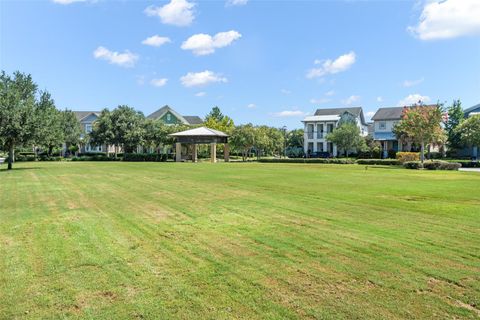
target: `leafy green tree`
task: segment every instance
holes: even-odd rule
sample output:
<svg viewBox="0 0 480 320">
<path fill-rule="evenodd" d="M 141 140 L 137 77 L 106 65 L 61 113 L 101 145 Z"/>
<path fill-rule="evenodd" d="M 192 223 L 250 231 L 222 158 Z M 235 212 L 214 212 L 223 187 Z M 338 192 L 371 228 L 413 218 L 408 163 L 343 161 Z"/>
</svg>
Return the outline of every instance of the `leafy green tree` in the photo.
<svg viewBox="0 0 480 320">
<path fill-rule="evenodd" d="M 36 122 L 35 110 L 36 106 L 35 96 L 37 92 L 37 86 L 33 81 L 31 76 L 17 71 L 11 77 L 2 71 L 0 75 L 0 133 L 1 141 L 5 150 L 8 150 L 9 155 L 8 160 L 8 169 L 11 170 L 13 166 L 15 148 L 33 142 L 35 136 Z"/>
<path fill-rule="evenodd" d="M 122 105 L 114 109 L 111 114 L 113 137 L 113 142 L 116 146 L 121 145 L 125 153 L 131 153 L 143 142 L 144 128 L 143 124 L 145 117 L 142 113 L 126 105 Z"/>
<path fill-rule="evenodd" d="M 66 146 L 66 149 L 71 151 L 74 150 L 78 150 L 78 145 L 80 141 L 81 133 L 81 128 L 80 124 L 75 115 L 71 110 L 65 110 L 61 112 L 61 126 L 63 134 L 63 138 Z"/>
<path fill-rule="evenodd" d="M 144 144 L 146 147 L 155 149 L 158 154 L 161 150 L 165 146 L 174 144 L 174 139 L 168 136 L 169 134 L 181 131 L 186 127 L 181 125 L 166 125 L 162 122 L 157 120 L 151 119 L 146 119 L 144 123 Z"/>
<path fill-rule="evenodd" d="M 441 125 L 442 119 L 442 109 L 440 105 L 430 106 L 421 105 L 410 107 L 405 107 L 403 111 L 401 121 L 395 126 L 394 131 L 397 137 L 397 138 L 408 139 L 421 146 L 421 161 L 423 164 L 425 157 L 425 146 L 428 144 L 434 144 L 439 145 L 445 141 L 445 134 Z"/>
<path fill-rule="evenodd" d="M 93 125 L 92 131 L 90 132 L 88 137 L 89 143 L 96 145 L 114 145 L 115 153 L 115 157 L 117 157 L 119 143 L 115 140 L 114 125 L 112 121 L 112 114 L 109 110 L 105 108 L 101 112 L 99 116 L 96 120 Z"/>
<path fill-rule="evenodd" d="M 224 132 L 228 134 L 231 134 L 234 128 L 234 122 L 230 117 L 223 115 L 219 108 L 220 107 L 215 106 L 205 118 L 204 125 L 205 126 L 212 129 L 218 130 Z"/>
<path fill-rule="evenodd" d="M 286 151 L 289 157 L 299 157 L 303 154 L 304 138 L 304 130 L 302 129 L 295 129 L 286 133 Z"/>
<path fill-rule="evenodd" d="M 252 124 L 247 124 L 245 125 L 241 125 L 234 128 L 230 137 L 229 141 L 233 148 L 241 152 L 243 161 L 246 161 L 249 152 L 255 144 L 255 138 L 256 134 L 255 129 Z"/>
<path fill-rule="evenodd" d="M 464 119 L 464 113 L 462 109 L 460 100 L 454 100 L 451 106 L 447 109 L 448 115 L 448 119 L 445 123 L 445 130 L 447 134 L 448 140 L 448 146 L 450 149 L 457 150 L 463 147 L 461 139 L 460 134 L 456 129 Z"/>
<path fill-rule="evenodd" d="M 36 112 L 36 119 L 35 123 L 36 127 L 35 134 L 35 144 L 41 147 L 47 151 L 47 155 L 51 156 L 53 148 L 61 146 L 64 141 L 64 134 L 62 126 L 62 114 L 56 107 L 54 101 L 49 93 L 45 91 L 40 94 L 40 97 L 37 103 Z"/>
<path fill-rule="evenodd" d="M 218 106 L 214 106 L 211 111 L 207 114 L 205 118 L 205 122 L 206 122 L 210 119 L 214 119 L 218 122 L 221 122 L 225 116 L 222 113 L 219 107 Z"/>
<path fill-rule="evenodd" d="M 348 157 L 350 150 L 354 149 L 364 149 L 365 144 L 365 140 L 361 135 L 359 127 L 354 123 L 346 121 L 326 136 L 327 141 L 331 142 L 336 144 L 338 149 L 344 151 L 346 157 Z"/>
<path fill-rule="evenodd" d="M 463 144 L 470 146 L 480 146 L 480 115 L 474 115 L 461 122 L 460 124 L 455 130 L 460 137 Z"/>
</svg>

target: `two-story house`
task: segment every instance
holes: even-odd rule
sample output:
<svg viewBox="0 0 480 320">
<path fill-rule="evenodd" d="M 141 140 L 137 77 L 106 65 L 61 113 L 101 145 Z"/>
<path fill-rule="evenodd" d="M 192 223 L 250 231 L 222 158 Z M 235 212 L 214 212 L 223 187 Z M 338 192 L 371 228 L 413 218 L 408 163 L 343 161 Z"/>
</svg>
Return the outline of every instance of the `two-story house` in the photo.
<svg viewBox="0 0 480 320">
<path fill-rule="evenodd" d="M 156 119 L 161 121 L 166 124 L 171 124 L 171 125 L 175 124 L 194 125 L 199 125 L 203 123 L 203 121 L 200 117 L 196 116 L 182 116 L 177 112 L 167 105 L 166 105 L 146 117 L 152 119 Z"/>
<path fill-rule="evenodd" d="M 93 129 L 93 125 L 100 115 L 100 111 L 74 111 L 75 114 L 80 124 L 82 132 L 81 137 L 82 139 L 86 137 Z M 109 147 L 105 145 L 96 146 L 89 143 L 85 143 L 80 146 L 79 153 L 86 153 L 105 152 L 110 151 L 108 152 L 113 152 L 113 147 Z"/>
<path fill-rule="evenodd" d="M 360 107 L 353 107 L 351 108 L 339 108 L 317 109 L 314 115 L 305 117 L 303 121 L 304 125 L 304 151 L 307 156 L 311 155 L 313 153 L 328 153 L 330 156 L 337 157 L 337 146 L 333 143 L 327 141 L 326 136 L 336 128 L 341 117 L 346 116 L 351 117 L 357 124 L 363 137 L 368 134 L 368 128 L 364 118 L 363 109 Z"/>
</svg>

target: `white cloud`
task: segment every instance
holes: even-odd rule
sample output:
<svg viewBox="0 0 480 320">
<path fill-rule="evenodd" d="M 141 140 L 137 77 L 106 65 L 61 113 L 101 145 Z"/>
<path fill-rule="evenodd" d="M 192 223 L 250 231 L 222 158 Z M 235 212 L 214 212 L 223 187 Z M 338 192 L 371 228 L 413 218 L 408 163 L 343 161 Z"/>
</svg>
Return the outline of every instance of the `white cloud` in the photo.
<svg viewBox="0 0 480 320">
<path fill-rule="evenodd" d="M 351 96 L 347 98 L 348 99 L 342 100 L 342 102 L 343 104 L 350 105 L 354 103 L 359 101 L 360 100 L 360 96 L 354 95 Z"/>
<path fill-rule="evenodd" d="M 326 96 L 331 96 L 335 95 L 335 91 L 333 90 L 331 90 L 325 93 Z"/>
<path fill-rule="evenodd" d="M 286 89 L 281 89 L 281 93 L 287 95 L 291 94 L 291 91 Z"/>
<path fill-rule="evenodd" d="M 374 111 L 370 111 L 366 113 L 367 118 L 370 118 L 374 116 L 376 112 Z"/>
<path fill-rule="evenodd" d="M 424 80 L 423 76 L 422 78 L 414 80 L 406 80 L 403 82 L 403 86 L 406 87 L 411 87 L 419 84 L 423 82 Z"/>
<path fill-rule="evenodd" d="M 196 73 L 190 72 L 180 78 L 181 82 L 185 87 L 204 86 L 212 83 L 223 82 L 223 83 L 227 82 L 227 78 L 223 77 L 220 75 L 208 70 L 204 70 L 206 71 Z"/>
<path fill-rule="evenodd" d="M 422 40 L 448 39 L 467 35 L 480 34 L 480 0 L 446 0 L 444 1 L 430 1 L 426 3 L 421 14 L 417 25 L 408 27 L 409 31 Z"/>
<path fill-rule="evenodd" d="M 226 2 L 226 6 L 242 6 L 247 4 L 248 2 L 248 0 L 227 0 Z"/>
<path fill-rule="evenodd" d="M 124 67 L 133 67 L 138 59 L 138 55 L 134 54 L 127 50 L 125 52 L 121 53 L 115 51 L 111 51 L 103 46 L 99 46 L 93 53 L 93 54 L 96 59 L 100 59 L 108 61 L 109 63 L 118 65 Z"/>
<path fill-rule="evenodd" d="M 322 98 L 318 99 L 312 98 L 311 100 L 310 98 L 310 103 L 315 104 L 322 104 L 327 103 L 331 101 L 331 99 L 326 98 Z"/>
<path fill-rule="evenodd" d="M 158 36 L 159 35 L 155 35 L 150 37 L 149 37 L 142 41 L 142 44 L 151 46 L 155 47 L 159 47 L 163 45 L 164 44 L 169 43 L 171 42 L 170 38 L 166 37 Z"/>
<path fill-rule="evenodd" d="M 355 63 L 356 59 L 356 54 L 352 51 L 348 53 L 340 56 L 336 59 L 332 61 L 331 59 L 325 60 L 327 61 L 315 60 L 314 63 L 316 65 L 322 65 L 317 68 L 313 68 L 308 71 L 306 76 L 311 79 L 312 78 L 321 77 L 330 74 L 334 74 L 345 71 L 351 67 Z"/>
<path fill-rule="evenodd" d="M 256 105 L 252 103 L 251 103 L 247 105 L 247 108 L 251 109 L 256 108 Z"/>
<path fill-rule="evenodd" d="M 419 94 L 411 94 L 406 97 L 398 102 L 398 106 L 408 106 L 416 104 L 420 102 L 420 101 L 423 103 L 427 103 L 430 101 L 430 97 L 426 96 L 423 96 Z"/>
<path fill-rule="evenodd" d="M 199 92 L 194 95 L 197 97 L 202 97 L 206 95 L 206 92 Z"/>
<path fill-rule="evenodd" d="M 379 96 L 376 98 L 377 103 L 378 102 L 383 102 L 383 97 Z"/>
<path fill-rule="evenodd" d="M 192 50 L 195 55 L 206 55 L 214 53 L 216 49 L 228 46 L 241 37 L 240 33 L 234 30 L 230 30 L 232 31 L 218 33 L 212 37 L 208 34 L 196 34 L 192 36 L 182 43 L 181 48 L 184 50 Z"/>
<path fill-rule="evenodd" d="M 78 2 L 85 2 L 88 0 L 51 0 L 55 3 L 59 4 L 66 5 Z"/>
<path fill-rule="evenodd" d="M 166 78 L 160 78 L 158 79 L 152 79 L 150 82 L 153 86 L 158 87 L 162 87 L 167 84 L 168 79 Z"/>
<path fill-rule="evenodd" d="M 283 110 L 285 111 L 276 112 L 278 113 L 273 113 L 273 116 L 278 117 L 297 117 L 304 116 L 305 114 L 304 112 L 297 110 Z"/>
<path fill-rule="evenodd" d="M 162 23 L 167 24 L 178 26 L 188 26 L 192 23 L 195 18 L 193 9 L 195 6 L 195 4 L 184 0 L 171 0 L 170 3 L 160 7 L 150 6 L 146 8 L 144 12 L 148 16 L 157 16 L 161 19 Z"/>
</svg>

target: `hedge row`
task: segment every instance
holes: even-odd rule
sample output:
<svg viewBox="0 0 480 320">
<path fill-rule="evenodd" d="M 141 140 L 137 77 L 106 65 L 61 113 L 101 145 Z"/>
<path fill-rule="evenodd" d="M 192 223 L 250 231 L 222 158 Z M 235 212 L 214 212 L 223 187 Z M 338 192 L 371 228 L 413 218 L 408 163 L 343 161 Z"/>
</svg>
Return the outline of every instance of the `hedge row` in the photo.
<svg viewBox="0 0 480 320">
<path fill-rule="evenodd" d="M 167 161 L 167 154 L 160 154 L 140 153 L 131 153 L 127 154 L 124 154 L 123 159 L 123 161 L 140 162 L 163 162 Z"/>
<path fill-rule="evenodd" d="M 480 168 L 480 161 L 462 160 L 446 160 L 447 162 L 460 163 L 462 167 L 467 168 Z"/>
<path fill-rule="evenodd" d="M 122 158 L 109 157 L 105 155 L 95 155 L 91 156 L 84 156 L 72 157 L 71 160 L 74 161 L 120 161 L 121 159 Z"/>
<path fill-rule="evenodd" d="M 355 161 L 357 164 L 366 165 L 399 165 L 401 164 L 399 160 L 391 159 L 359 159 Z"/>
<path fill-rule="evenodd" d="M 457 162 L 451 162 L 434 160 L 432 161 L 425 161 L 423 164 L 419 161 L 412 161 L 406 162 L 404 163 L 404 167 L 408 169 L 416 169 L 437 170 L 458 170 L 463 165 Z"/>
<path fill-rule="evenodd" d="M 305 159 L 301 158 L 285 158 L 283 159 L 262 159 L 258 160 L 258 162 L 267 163 L 311 163 L 332 164 L 353 164 L 356 162 L 352 159 L 342 159 L 330 158 L 326 159 L 322 158 L 309 158 Z"/>
</svg>

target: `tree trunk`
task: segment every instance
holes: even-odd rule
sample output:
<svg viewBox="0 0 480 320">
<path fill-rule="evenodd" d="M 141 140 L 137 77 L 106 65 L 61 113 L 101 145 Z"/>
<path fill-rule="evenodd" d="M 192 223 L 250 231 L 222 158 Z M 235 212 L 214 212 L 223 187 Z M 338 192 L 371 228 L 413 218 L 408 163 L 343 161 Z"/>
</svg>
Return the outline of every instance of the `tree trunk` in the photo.
<svg viewBox="0 0 480 320">
<path fill-rule="evenodd" d="M 8 165 L 8 170 L 12 170 L 12 165 L 14 161 L 14 146 L 12 146 L 14 145 L 10 146 L 9 150 Z"/>
<path fill-rule="evenodd" d="M 424 158 L 425 144 L 422 140 L 421 145 L 421 152 L 420 157 L 422 165 L 424 162 Z"/>
</svg>

